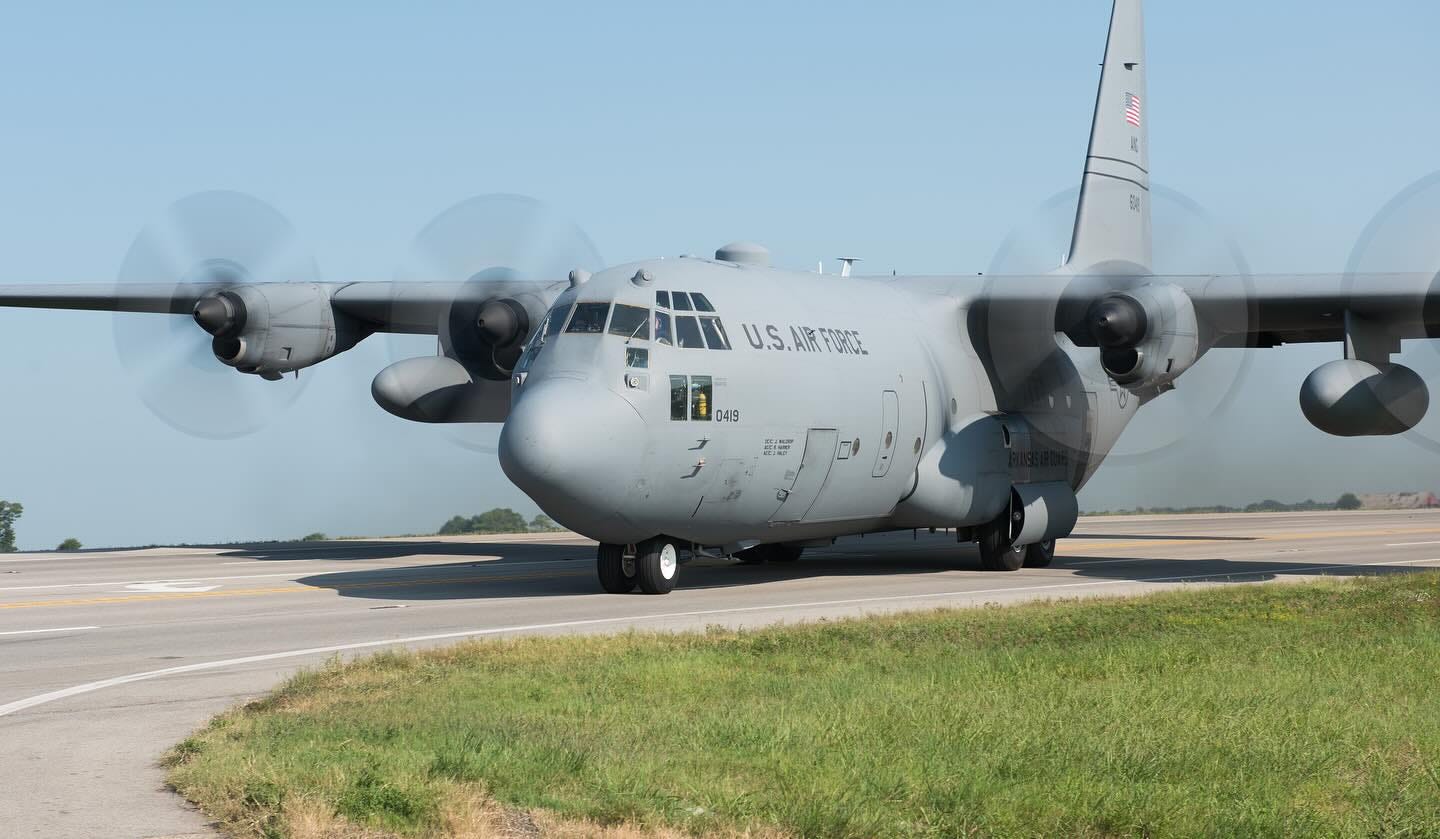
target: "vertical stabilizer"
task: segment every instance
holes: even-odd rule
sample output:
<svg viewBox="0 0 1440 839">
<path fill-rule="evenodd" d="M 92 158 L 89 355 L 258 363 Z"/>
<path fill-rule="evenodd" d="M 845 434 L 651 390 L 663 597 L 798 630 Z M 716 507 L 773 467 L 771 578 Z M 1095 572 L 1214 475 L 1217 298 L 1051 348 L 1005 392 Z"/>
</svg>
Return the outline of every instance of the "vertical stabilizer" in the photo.
<svg viewBox="0 0 1440 839">
<path fill-rule="evenodd" d="M 1067 267 L 1077 272 L 1096 270 L 1106 273 L 1148 273 L 1151 269 L 1151 223 L 1148 151 L 1148 112 L 1142 0 L 1115 0 L 1074 231 Z"/>
</svg>

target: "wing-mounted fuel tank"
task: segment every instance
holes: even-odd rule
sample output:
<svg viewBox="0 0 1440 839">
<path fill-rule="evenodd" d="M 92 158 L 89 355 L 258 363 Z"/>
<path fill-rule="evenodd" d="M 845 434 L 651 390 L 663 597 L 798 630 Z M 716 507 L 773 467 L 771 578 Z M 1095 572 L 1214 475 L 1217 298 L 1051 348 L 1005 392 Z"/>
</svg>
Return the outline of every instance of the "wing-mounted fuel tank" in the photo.
<svg viewBox="0 0 1440 839">
<path fill-rule="evenodd" d="M 445 354 L 404 360 L 391 365 L 380 372 L 372 382 L 372 395 L 376 402 L 389 413 L 406 420 L 430 423 L 471 423 L 504 421 L 509 412 L 511 388 L 509 381 L 494 381 L 473 376 L 466 366 Z"/>
<path fill-rule="evenodd" d="M 1404 366 L 1388 363 L 1376 364 L 1352 358 L 1333 361 L 1319 367 L 1308 376 L 1301 388 L 1299 398 L 1303 414 L 1312 425 L 1329 434 L 1343 437 L 1396 435 L 1410 430 L 1425 417 L 1429 404 L 1428 388 L 1418 374 Z"/>
<path fill-rule="evenodd" d="M 212 349 L 218 360 L 240 371 L 271 379 L 311 366 L 351 348 L 370 333 L 364 326 L 334 309 L 328 289 L 320 285 L 307 283 L 274 283 L 261 285 L 240 285 L 206 296 L 197 302 L 192 315 L 198 325 L 213 336 Z"/>
<path fill-rule="evenodd" d="M 1173 380 L 1195 363 L 1200 354 L 1198 321 L 1192 301 L 1182 289 L 1170 284 L 1146 284 L 1128 290 L 1109 293 L 1095 301 L 1086 312 L 1086 329 L 1076 342 L 1100 347 L 1103 369 L 1115 382 L 1140 395 L 1154 395 L 1171 388 Z"/>
</svg>

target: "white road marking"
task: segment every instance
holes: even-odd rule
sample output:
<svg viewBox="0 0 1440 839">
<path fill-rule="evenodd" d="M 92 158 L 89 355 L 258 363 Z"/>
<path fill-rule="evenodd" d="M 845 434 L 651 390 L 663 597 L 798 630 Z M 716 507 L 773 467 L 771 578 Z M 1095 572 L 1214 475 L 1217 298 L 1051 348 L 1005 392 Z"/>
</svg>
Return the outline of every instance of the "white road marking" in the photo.
<svg viewBox="0 0 1440 839">
<path fill-rule="evenodd" d="M 1399 543 L 1386 544 L 1387 547 L 1412 547 L 1427 546 L 1440 545 L 1440 541 L 1427 541 L 1423 542 Z"/>
<path fill-rule="evenodd" d="M 174 582 L 158 582 L 127 585 L 125 591 L 153 593 L 201 593 L 211 591 L 222 587 L 218 585 L 203 585 L 191 582 L 176 581 Z"/>
<path fill-rule="evenodd" d="M 8 636 L 62 632 L 81 631 L 98 629 L 98 626 L 75 626 L 73 627 L 66 627 L 26 630 L 6 631 L 0 632 L 0 636 Z"/>
<path fill-rule="evenodd" d="M 650 621 L 693 618 L 792 609 L 802 609 L 930 599 L 1066 589 L 1091 588 L 1137 583 L 1196 582 L 1209 579 L 1238 578 L 1301 572 L 1316 572 L 1383 565 L 1414 565 L 1432 562 L 1440 562 L 1440 558 L 1395 562 L 1383 560 L 1366 563 L 1350 563 L 1320 566 L 1304 565 L 1207 574 L 1063 583 L 1037 586 L 1015 586 L 983 590 L 936 592 L 678 612 L 636 615 L 478 629 L 308 648 L 211 661 L 141 672 L 82 684 L 14 701 L 0 706 L 0 717 L 67 698 L 119 686 L 163 677 L 287 659 L 383 647 L 515 633 Z"/>
</svg>

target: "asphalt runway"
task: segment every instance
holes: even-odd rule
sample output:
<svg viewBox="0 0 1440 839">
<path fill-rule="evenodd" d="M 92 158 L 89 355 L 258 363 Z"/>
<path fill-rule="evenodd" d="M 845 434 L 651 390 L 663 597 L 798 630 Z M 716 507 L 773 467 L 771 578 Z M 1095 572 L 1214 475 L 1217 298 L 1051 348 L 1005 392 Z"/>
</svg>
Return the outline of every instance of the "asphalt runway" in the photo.
<svg viewBox="0 0 1440 839">
<path fill-rule="evenodd" d="M 1188 585 L 1221 585 L 1400 572 L 1440 567 L 1440 511 L 1092 518 L 1083 520 L 1051 568 L 1007 574 L 980 571 L 974 549 L 940 532 L 847 539 L 828 549 L 812 549 L 796 564 L 749 566 L 701 559 L 682 568 L 681 588 L 666 597 L 602 595 L 593 576 L 593 544 L 570 535 L 485 538 L 358 541 L 272 546 L 0 556 L 0 815 L 4 836 L 137 837 L 212 835 L 204 818 L 164 788 L 157 757 L 217 712 L 265 691 L 288 674 L 334 655 L 359 655 L 391 645 L 431 646 L 467 637 L 751 625 L 954 605 L 1134 593 Z"/>
</svg>

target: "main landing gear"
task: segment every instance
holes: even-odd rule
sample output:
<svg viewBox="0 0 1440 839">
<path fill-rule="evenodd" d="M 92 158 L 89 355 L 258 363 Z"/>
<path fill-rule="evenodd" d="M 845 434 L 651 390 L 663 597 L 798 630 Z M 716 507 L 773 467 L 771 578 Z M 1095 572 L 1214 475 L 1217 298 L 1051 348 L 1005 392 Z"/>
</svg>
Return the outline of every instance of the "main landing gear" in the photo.
<svg viewBox="0 0 1440 839">
<path fill-rule="evenodd" d="M 624 545 L 600 544 L 597 554 L 597 573 L 603 589 L 608 593 L 623 594 L 638 588 L 646 594 L 666 594 L 673 590 L 677 582 L 680 554 L 680 543 L 666 537 L 656 537 L 634 546 L 631 554 Z"/>
<path fill-rule="evenodd" d="M 1011 516 L 1020 514 L 1007 512 L 979 529 L 977 540 L 983 569 L 990 571 L 1017 571 L 1023 567 L 1042 568 L 1051 565 L 1055 556 L 1056 541 L 1052 539 L 1026 546 L 1013 545 L 1011 539 Z"/>
</svg>

